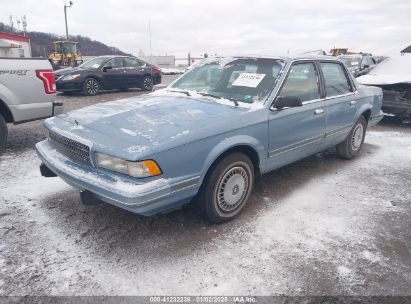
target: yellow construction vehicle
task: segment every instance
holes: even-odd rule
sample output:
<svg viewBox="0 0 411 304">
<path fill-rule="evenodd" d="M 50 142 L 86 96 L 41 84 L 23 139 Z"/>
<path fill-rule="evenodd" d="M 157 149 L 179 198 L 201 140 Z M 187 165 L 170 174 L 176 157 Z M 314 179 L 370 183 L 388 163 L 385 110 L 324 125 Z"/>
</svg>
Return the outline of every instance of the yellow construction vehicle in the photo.
<svg viewBox="0 0 411 304">
<path fill-rule="evenodd" d="M 59 69 L 65 67 L 75 67 L 79 65 L 83 62 L 81 55 L 78 49 L 78 43 L 76 42 L 66 40 L 64 41 L 54 41 L 53 44 L 54 45 L 53 49 L 53 53 L 49 56 L 49 60 L 52 65 L 54 69 Z"/>
<path fill-rule="evenodd" d="M 334 46 L 334 48 L 330 50 L 331 55 L 334 56 L 346 55 L 352 53 L 348 51 L 348 48 L 335 48 Z"/>
</svg>

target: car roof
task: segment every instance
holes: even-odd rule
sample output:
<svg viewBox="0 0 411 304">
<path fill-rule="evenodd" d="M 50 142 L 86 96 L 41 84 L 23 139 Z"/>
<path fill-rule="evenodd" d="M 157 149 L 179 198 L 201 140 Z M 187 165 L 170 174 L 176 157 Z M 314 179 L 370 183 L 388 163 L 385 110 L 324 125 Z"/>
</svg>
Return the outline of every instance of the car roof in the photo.
<svg viewBox="0 0 411 304">
<path fill-rule="evenodd" d="M 136 58 L 135 56 L 119 55 L 100 55 L 102 56 L 97 56 L 93 58 L 127 58 L 131 57 Z"/>
<path fill-rule="evenodd" d="M 243 58 L 248 59 L 246 58 L 254 59 L 258 58 L 259 59 L 274 59 L 286 61 L 305 60 L 329 60 L 338 61 L 338 58 L 333 56 L 321 55 L 308 55 L 286 56 L 264 55 L 233 55 L 231 56 L 226 56 L 216 57 L 219 58 Z M 208 59 L 213 59 L 213 57 L 212 57 Z"/>
<path fill-rule="evenodd" d="M 337 57 L 346 58 L 355 58 L 367 56 L 373 56 L 367 53 L 358 53 L 356 54 L 350 54 L 340 55 Z"/>
</svg>

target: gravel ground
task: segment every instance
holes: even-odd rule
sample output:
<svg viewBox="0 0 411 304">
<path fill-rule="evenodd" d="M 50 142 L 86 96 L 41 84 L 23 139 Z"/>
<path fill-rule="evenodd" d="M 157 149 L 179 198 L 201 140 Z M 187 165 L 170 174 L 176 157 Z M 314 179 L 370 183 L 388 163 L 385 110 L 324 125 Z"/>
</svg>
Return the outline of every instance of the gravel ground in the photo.
<svg viewBox="0 0 411 304">
<path fill-rule="evenodd" d="M 239 218 L 223 225 L 210 225 L 195 215 L 190 208 L 157 217 L 144 217 L 107 205 L 88 207 L 80 205 L 78 192 L 57 178 L 42 178 L 38 171 L 39 162 L 33 149 L 34 144 L 43 138 L 40 121 L 11 127 L 6 151 L 0 158 L 0 295 L 151 295 L 155 294 L 216 295 L 276 295 L 411 295 L 411 220 L 411 127 L 387 116 L 381 124 L 369 130 L 362 154 L 352 162 L 338 159 L 333 149 L 305 159 L 264 176 L 262 188 L 255 191 L 249 204 Z M 142 94 L 139 90 L 126 92 L 110 92 L 94 97 L 72 96 L 58 96 L 69 110 L 96 103 Z"/>
</svg>

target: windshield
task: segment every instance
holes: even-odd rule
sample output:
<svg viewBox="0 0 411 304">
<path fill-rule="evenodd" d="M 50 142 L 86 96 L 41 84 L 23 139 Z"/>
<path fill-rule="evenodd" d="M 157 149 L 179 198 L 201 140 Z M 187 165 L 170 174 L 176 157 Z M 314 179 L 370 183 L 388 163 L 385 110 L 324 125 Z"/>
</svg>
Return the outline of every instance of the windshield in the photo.
<svg viewBox="0 0 411 304">
<path fill-rule="evenodd" d="M 76 44 L 66 43 L 58 43 L 56 44 L 55 45 L 55 51 L 58 53 L 75 53 L 77 52 L 76 48 Z"/>
<path fill-rule="evenodd" d="M 78 67 L 80 67 L 86 69 L 92 68 L 96 68 L 96 69 L 101 67 L 107 60 L 107 58 L 95 58 L 85 62 Z"/>
<path fill-rule="evenodd" d="M 361 60 L 361 58 L 359 57 L 339 57 L 339 59 L 345 63 L 348 68 L 355 68 L 359 67 Z"/>
<path fill-rule="evenodd" d="M 209 60 L 193 68 L 172 84 L 170 88 L 188 91 L 195 91 L 201 94 L 217 98 L 223 98 L 235 100 L 240 102 L 251 103 L 263 101 L 268 95 L 274 87 L 277 77 L 285 64 L 282 60 L 259 58 L 233 58 L 229 59 L 217 59 Z"/>
</svg>

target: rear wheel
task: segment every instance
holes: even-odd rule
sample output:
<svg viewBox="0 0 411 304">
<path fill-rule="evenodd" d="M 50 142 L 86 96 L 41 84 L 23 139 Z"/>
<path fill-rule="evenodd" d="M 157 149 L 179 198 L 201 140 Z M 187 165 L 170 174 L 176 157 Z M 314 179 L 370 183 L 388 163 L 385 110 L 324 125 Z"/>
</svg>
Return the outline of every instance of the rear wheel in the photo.
<svg viewBox="0 0 411 304">
<path fill-rule="evenodd" d="M 91 96 L 96 95 L 99 93 L 100 89 L 100 85 L 99 81 L 94 78 L 89 78 L 85 80 L 83 87 L 83 91 L 85 95 Z"/>
<path fill-rule="evenodd" d="M 0 152 L 3 150 L 6 142 L 8 131 L 6 122 L 2 115 L 0 113 Z"/>
<path fill-rule="evenodd" d="M 236 152 L 225 157 L 215 166 L 205 180 L 199 193 L 198 202 L 203 215 L 206 219 L 213 223 L 220 223 L 228 221 L 232 219 L 238 215 L 246 204 L 252 191 L 254 183 L 254 168 L 252 162 L 245 154 Z"/>
<path fill-rule="evenodd" d="M 144 76 L 142 80 L 141 87 L 143 90 L 150 91 L 153 89 L 153 78 L 151 76 L 147 75 L 145 76 Z"/>
<path fill-rule="evenodd" d="M 351 159 L 359 154 L 363 145 L 365 137 L 366 132 L 367 122 L 364 116 L 360 116 L 360 117 L 357 121 L 345 140 L 345 141 L 337 145 L 337 155 L 342 158 L 347 159 Z"/>
</svg>

